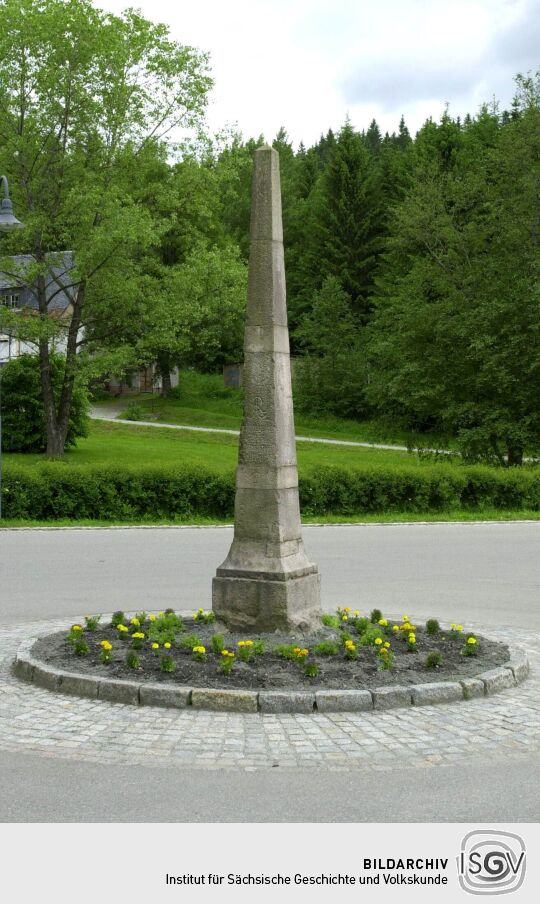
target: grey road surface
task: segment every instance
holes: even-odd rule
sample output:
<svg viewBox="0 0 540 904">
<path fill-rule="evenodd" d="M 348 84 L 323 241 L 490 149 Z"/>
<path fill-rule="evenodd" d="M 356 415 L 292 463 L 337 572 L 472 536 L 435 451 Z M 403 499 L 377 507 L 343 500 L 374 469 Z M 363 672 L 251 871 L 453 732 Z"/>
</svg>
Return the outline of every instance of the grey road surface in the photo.
<svg viewBox="0 0 540 904">
<path fill-rule="evenodd" d="M 534 745 L 530 750 L 491 759 L 476 756 L 457 765 L 440 764 L 401 770 L 411 781 L 400 781 L 398 791 L 386 773 L 355 769 L 338 773 L 317 769 L 263 768 L 256 771 L 193 769 L 188 765 L 169 767 L 138 765 L 135 770 L 110 763 L 4 751 L 0 755 L 0 822 L 175 822 L 244 822 L 246 811 L 268 822 L 387 822 L 388 818 L 400 822 L 535 822 L 540 812 L 540 755 Z M 443 619 L 497 626 L 512 625 L 540 631 L 540 523 L 463 524 L 305 527 L 306 548 L 321 568 L 325 609 L 350 604 L 365 611 L 376 605 L 391 614 L 406 612 L 416 619 L 436 614 Z M 231 528 L 148 529 L 0 530 L 0 623 L 5 625 L 96 612 L 172 606 L 180 610 L 209 605 L 211 580 L 231 541 Z M 503 720 L 499 733 L 507 733 Z"/>
<path fill-rule="evenodd" d="M 377 606 L 390 614 L 405 612 L 415 618 L 433 615 L 445 619 L 497 625 L 514 623 L 540 630 L 540 522 L 515 523 L 310 526 L 304 528 L 305 547 L 321 569 L 323 606 L 330 611 L 338 605 L 350 605 L 365 611 Z M 117 609 L 162 609 L 170 606 L 182 611 L 210 604 L 211 580 L 217 566 L 225 557 L 233 535 L 231 528 L 152 528 L 132 529 L 0 530 L 0 623 L 110 611 Z"/>
<path fill-rule="evenodd" d="M 539 776 L 540 756 L 536 754 L 520 759 L 515 770 L 502 763 L 406 770 L 399 772 L 399 788 L 384 775 L 374 773 L 271 770 L 248 773 L 241 771 L 216 771 L 138 766 L 134 769 L 3 753 L 0 759 L 0 780 L 1 822 L 18 821 L 41 822 L 245 822 L 248 813 L 250 821 L 279 822 L 535 822 L 538 818 L 539 795 L 532 781 L 524 783 L 523 776 Z"/>
</svg>

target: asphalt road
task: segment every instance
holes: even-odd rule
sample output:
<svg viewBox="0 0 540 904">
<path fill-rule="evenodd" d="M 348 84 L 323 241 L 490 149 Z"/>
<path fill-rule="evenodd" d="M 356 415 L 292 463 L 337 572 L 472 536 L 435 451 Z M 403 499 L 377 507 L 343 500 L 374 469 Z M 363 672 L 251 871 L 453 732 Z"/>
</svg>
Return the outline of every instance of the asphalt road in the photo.
<svg viewBox="0 0 540 904">
<path fill-rule="evenodd" d="M 134 769 L 74 760 L 0 753 L 0 821 L 7 822 L 244 822 L 246 812 L 258 820 L 272 822 L 450 822 L 534 822 L 540 812 L 540 755 L 535 751 L 511 764 L 507 759 L 418 769 L 401 773 L 398 787 L 382 775 L 358 772 L 292 771 L 274 769 L 252 773 L 138 766 Z M 376 605 L 389 613 L 409 612 L 414 619 L 436 614 L 443 619 L 496 625 L 513 624 L 540 631 L 540 523 L 394 525 L 390 526 L 305 527 L 304 536 L 308 551 L 319 564 L 323 580 L 324 608 L 350 604 L 365 611 Z M 175 607 L 180 610 L 209 605 L 212 574 L 226 554 L 232 535 L 231 529 L 50 530 L 0 531 L 0 623 L 6 623 L 124 609 Z"/>
<path fill-rule="evenodd" d="M 0 757 L 1 822 L 246 822 L 383 822 L 471 822 L 486 823 L 537 822 L 539 813 L 537 783 L 540 764 L 539 753 L 519 760 L 513 769 L 506 762 L 402 770 L 389 781 L 388 774 L 365 772 L 296 771 L 275 769 L 254 772 L 197 770 L 181 768 L 103 766 L 75 761 L 2 753 Z"/>
<path fill-rule="evenodd" d="M 417 619 L 431 615 L 460 622 L 471 621 L 497 625 L 522 624 L 540 631 L 540 522 L 476 523 L 304 527 L 304 538 L 308 554 L 320 565 L 323 606 L 329 611 L 340 605 L 350 605 L 365 611 L 377 606 L 389 614 L 405 612 Z M 110 612 L 118 608 L 127 610 L 173 608 L 181 610 L 210 606 L 212 577 L 228 550 L 232 536 L 232 528 L 153 528 L 131 529 L 0 530 L 0 624 L 41 618 L 78 616 L 90 612 Z"/>
</svg>

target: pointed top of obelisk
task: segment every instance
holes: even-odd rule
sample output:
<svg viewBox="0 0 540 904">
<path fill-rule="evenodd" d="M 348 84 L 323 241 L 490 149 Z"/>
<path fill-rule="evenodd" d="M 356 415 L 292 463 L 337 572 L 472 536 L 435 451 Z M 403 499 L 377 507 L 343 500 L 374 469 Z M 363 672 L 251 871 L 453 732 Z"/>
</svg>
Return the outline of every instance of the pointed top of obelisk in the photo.
<svg viewBox="0 0 540 904">
<path fill-rule="evenodd" d="M 266 145 L 255 150 L 252 185 L 251 241 L 283 241 L 279 159 L 279 153 L 270 146 Z"/>
</svg>

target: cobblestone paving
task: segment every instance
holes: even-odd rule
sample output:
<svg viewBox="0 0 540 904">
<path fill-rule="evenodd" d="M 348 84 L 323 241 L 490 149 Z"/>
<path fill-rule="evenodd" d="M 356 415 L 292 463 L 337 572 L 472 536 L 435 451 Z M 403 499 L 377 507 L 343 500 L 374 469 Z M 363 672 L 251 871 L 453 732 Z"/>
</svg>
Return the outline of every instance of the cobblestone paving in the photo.
<svg viewBox="0 0 540 904">
<path fill-rule="evenodd" d="M 20 642 L 30 635 L 46 634 L 67 624 L 59 620 L 0 628 L 0 750 L 115 764 L 174 766 L 210 769 L 243 769 L 249 771 L 277 766 L 289 768 L 337 770 L 364 769 L 384 771 L 398 768 L 464 764 L 483 758 L 519 758 L 540 748 L 540 634 L 508 628 L 497 631 L 470 624 L 465 627 L 527 650 L 532 672 L 524 684 L 486 699 L 376 713 L 282 714 L 244 714 L 170 710 L 93 701 L 59 695 L 22 683 L 11 674 L 10 668 Z"/>
</svg>

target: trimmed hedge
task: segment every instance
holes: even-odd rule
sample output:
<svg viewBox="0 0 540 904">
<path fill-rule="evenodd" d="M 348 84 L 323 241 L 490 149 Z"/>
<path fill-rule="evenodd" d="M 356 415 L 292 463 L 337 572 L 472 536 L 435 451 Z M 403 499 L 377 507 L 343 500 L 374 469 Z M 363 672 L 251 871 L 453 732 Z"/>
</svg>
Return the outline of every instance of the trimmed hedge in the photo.
<svg viewBox="0 0 540 904">
<path fill-rule="evenodd" d="M 50 521 L 62 519 L 134 520 L 140 518 L 185 519 L 191 516 L 232 518 L 234 510 L 234 472 L 219 474 L 205 468 L 158 466 L 145 467 L 73 466 L 62 463 L 41 463 L 30 467 L 10 463 L 4 470 L 2 493 L 4 518 Z M 421 467 L 369 467 L 351 470 L 327 467 L 304 473 L 300 476 L 300 499 L 303 513 L 312 516 L 329 514 L 346 515 L 400 511 L 427 513 L 462 508 L 469 510 L 486 508 L 540 511 L 540 468 L 508 469 L 454 465 L 426 465 Z"/>
</svg>

